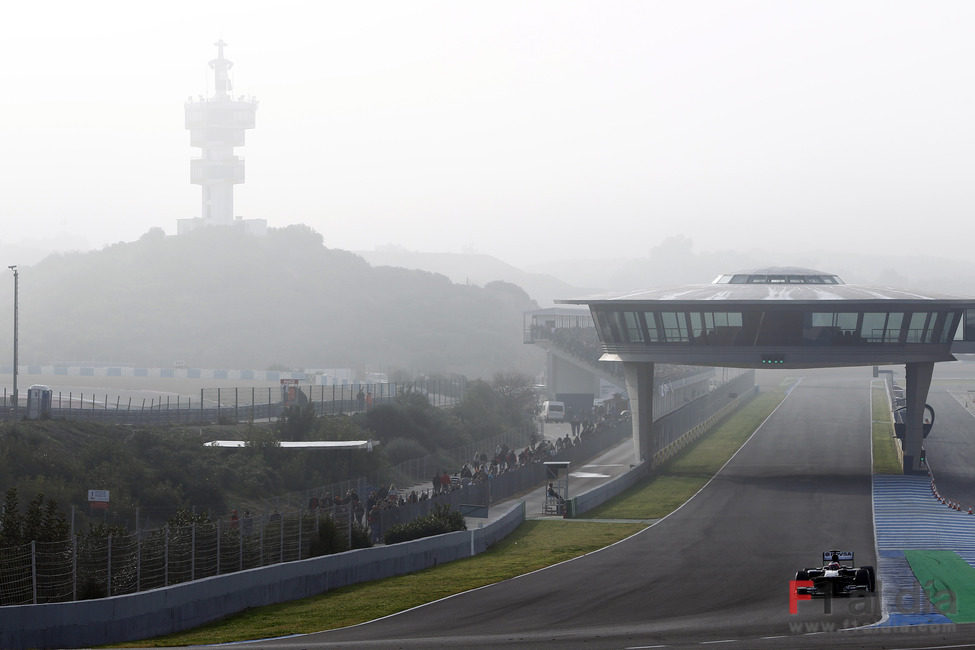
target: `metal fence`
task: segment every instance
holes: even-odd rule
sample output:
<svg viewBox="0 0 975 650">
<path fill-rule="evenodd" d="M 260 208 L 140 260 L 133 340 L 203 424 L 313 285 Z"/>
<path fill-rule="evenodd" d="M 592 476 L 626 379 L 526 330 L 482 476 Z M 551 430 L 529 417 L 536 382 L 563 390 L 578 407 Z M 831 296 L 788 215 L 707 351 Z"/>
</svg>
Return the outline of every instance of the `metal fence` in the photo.
<svg viewBox="0 0 975 650">
<path fill-rule="evenodd" d="M 655 449 L 663 449 L 687 432 L 701 424 L 717 412 L 754 388 L 755 383 L 753 370 L 748 370 L 720 385 L 709 392 L 699 396 L 694 400 L 668 413 L 653 423 L 653 433 L 656 439 Z"/>
<path fill-rule="evenodd" d="M 300 508 L 253 516 L 248 513 L 181 527 L 171 526 L 104 536 L 89 534 L 54 542 L 37 542 L 0 549 L 0 605 L 34 604 L 119 595 L 277 563 L 303 559 L 319 553 L 314 551 L 320 523 L 329 517 L 337 535 L 351 543 L 354 525 L 361 525 L 375 542 L 381 541 L 390 528 L 428 514 L 441 503 L 458 510 L 464 505 L 489 505 L 539 485 L 545 481 L 543 460 L 583 461 L 629 436 L 629 423 L 623 420 L 602 425 L 578 444 L 479 482 L 456 480 L 451 489 L 437 495 L 428 491 L 420 501 L 409 502 L 407 491 L 384 488 L 377 494 L 351 496 L 336 491 L 312 496 Z M 348 482 L 349 489 L 357 493 L 354 483 Z"/>
<path fill-rule="evenodd" d="M 409 393 L 424 395 L 436 408 L 454 406 L 463 399 L 467 381 L 458 378 L 422 380 L 409 383 L 359 383 L 343 385 L 290 385 L 255 387 L 201 388 L 198 396 L 159 394 L 155 397 L 131 398 L 99 392 L 72 392 L 53 391 L 50 417 L 55 419 L 94 420 L 120 424 L 155 425 L 224 423 L 274 420 L 280 418 L 286 406 L 310 403 L 318 416 L 355 414 L 395 400 L 398 395 Z M 0 404 L 0 419 L 23 417 L 27 411 L 22 392 L 15 410 L 12 395 L 4 387 Z"/>
<path fill-rule="evenodd" d="M 338 535 L 351 542 L 353 510 L 350 503 L 292 513 L 282 513 L 217 521 L 104 536 L 85 535 L 54 542 L 37 542 L 0 549 L 0 605 L 33 604 L 105 597 L 136 592 L 277 563 L 303 559 L 321 553 L 315 551 L 319 525 L 325 517 L 330 517 Z"/>
</svg>

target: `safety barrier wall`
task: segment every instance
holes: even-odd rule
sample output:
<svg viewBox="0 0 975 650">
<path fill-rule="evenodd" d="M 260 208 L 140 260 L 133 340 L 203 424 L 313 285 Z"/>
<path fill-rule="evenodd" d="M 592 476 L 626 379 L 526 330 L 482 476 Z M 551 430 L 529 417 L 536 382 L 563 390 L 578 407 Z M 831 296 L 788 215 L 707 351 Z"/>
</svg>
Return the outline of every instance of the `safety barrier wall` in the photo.
<svg viewBox="0 0 975 650">
<path fill-rule="evenodd" d="M 698 435 L 696 431 L 720 413 L 726 412 L 729 406 L 733 409 L 740 397 L 755 390 L 754 371 L 748 371 L 685 405 L 654 420 L 653 425 L 654 446 L 658 451 L 654 456 L 651 463 L 654 467 L 665 461 Z"/>
<path fill-rule="evenodd" d="M 891 429 L 895 430 L 897 422 L 897 408 L 904 406 L 904 391 L 902 387 L 896 386 L 893 377 L 893 371 L 888 369 L 877 369 L 877 376 L 882 378 L 884 383 L 888 406 L 890 412 L 887 417 L 889 418 Z M 903 466 L 903 458 L 904 454 L 903 445 L 903 440 L 895 436 L 894 443 L 898 458 L 899 463 Z M 872 418 L 877 419 L 879 414 L 874 413 Z"/>
<path fill-rule="evenodd" d="M 118 643 L 173 633 L 217 620 L 246 609 L 308 597 L 349 585 L 413 572 L 480 553 L 508 535 L 525 520 L 525 503 L 521 500 L 497 520 L 481 528 L 445 534 L 398 544 L 351 551 L 243 571 L 134 594 L 93 600 L 35 605 L 0 607 L 0 647 L 9 649 L 79 647 Z"/>
<path fill-rule="evenodd" d="M 569 499 L 567 509 L 569 518 L 574 518 L 608 501 L 626 490 L 647 475 L 648 464 L 644 461 L 626 472 L 601 485 Z"/>
<path fill-rule="evenodd" d="M 712 400 L 707 406 L 714 410 L 709 413 L 702 411 L 702 413 L 708 413 L 698 423 L 685 429 L 683 433 L 673 439 L 654 454 L 651 460 L 651 470 L 658 467 L 680 452 L 685 447 L 699 438 L 711 429 L 713 425 L 738 408 L 743 402 L 752 398 L 758 391 L 758 387 L 754 385 L 737 393 L 726 403 L 722 403 L 722 399 Z M 685 425 L 691 424 L 685 417 Z M 678 416 L 679 412 L 670 415 Z"/>
<path fill-rule="evenodd" d="M 737 393 L 733 399 L 710 414 L 700 423 L 677 438 L 666 447 L 655 454 L 650 464 L 642 462 L 623 474 L 603 484 L 570 499 L 568 506 L 569 517 L 578 517 L 620 494 L 672 457 L 689 444 L 702 436 L 721 420 L 753 397 L 758 391 L 757 386 L 753 386 L 741 393 Z M 721 403 L 713 399 L 707 406 L 713 407 Z M 746 389 L 745 384 L 740 384 L 739 390 Z M 686 423 L 686 417 L 681 416 L 681 421 Z"/>
</svg>

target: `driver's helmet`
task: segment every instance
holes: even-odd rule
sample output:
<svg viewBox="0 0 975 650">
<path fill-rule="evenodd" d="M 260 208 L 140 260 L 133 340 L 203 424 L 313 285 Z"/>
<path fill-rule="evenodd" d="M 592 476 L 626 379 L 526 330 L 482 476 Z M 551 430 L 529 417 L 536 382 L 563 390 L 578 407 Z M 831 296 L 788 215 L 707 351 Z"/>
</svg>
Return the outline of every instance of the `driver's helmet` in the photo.
<svg viewBox="0 0 975 650">
<path fill-rule="evenodd" d="M 833 561 L 828 564 L 826 568 L 830 570 L 837 570 L 841 568 L 841 566 L 839 562 Z"/>
</svg>

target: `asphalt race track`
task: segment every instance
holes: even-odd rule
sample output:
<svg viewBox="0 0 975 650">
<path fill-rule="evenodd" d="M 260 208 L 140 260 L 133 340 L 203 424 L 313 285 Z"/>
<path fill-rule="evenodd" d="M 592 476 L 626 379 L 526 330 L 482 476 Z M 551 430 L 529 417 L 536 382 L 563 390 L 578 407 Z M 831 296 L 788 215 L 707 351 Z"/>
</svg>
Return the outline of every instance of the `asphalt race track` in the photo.
<svg viewBox="0 0 975 650">
<path fill-rule="evenodd" d="M 972 476 L 975 463 L 975 419 L 947 390 L 964 391 L 967 385 L 955 382 L 966 376 L 969 380 L 968 385 L 975 384 L 975 363 L 953 363 L 936 366 L 936 381 L 932 384 L 927 401 L 935 411 L 936 417 L 930 435 L 925 441 L 928 463 L 935 478 L 940 492 L 947 497 L 967 507 L 975 504 L 975 481 Z"/>
<path fill-rule="evenodd" d="M 809 371 L 781 405 L 708 486 L 675 513 L 616 545 L 569 562 L 362 625 L 310 635 L 255 642 L 245 647 L 290 648 L 347 647 L 383 648 L 476 647 L 624 648 L 693 647 L 793 648 L 798 647 L 937 647 L 975 636 L 968 625 L 939 628 L 894 628 L 835 632 L 843 628 L 868 625 L 881 619 L 880 597 L 833 599 L 828 614 L 823 599 L 799 603 L 797 615 L 789 614 L 789 583 L 797 568 L 821 563 L 821 551 L 832 548 L 855 551 L 858 565 L 876 565 L 871 494 L 870 409 L 870 369 Z M 765 371 L 761 380 L 778 382 L 799 376 L 785 371 Z"/>
</svg>

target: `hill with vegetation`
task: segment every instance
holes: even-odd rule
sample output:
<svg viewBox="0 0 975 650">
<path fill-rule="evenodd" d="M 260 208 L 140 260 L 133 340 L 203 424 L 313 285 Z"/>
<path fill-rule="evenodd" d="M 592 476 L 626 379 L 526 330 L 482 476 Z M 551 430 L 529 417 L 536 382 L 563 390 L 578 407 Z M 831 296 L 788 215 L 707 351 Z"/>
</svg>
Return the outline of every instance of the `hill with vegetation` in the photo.
<svg viewBox="0 0 975 650">
<path fill-rule="evenodd" d="M 453 283 L 442 274 L 388 267 L 374 267 L 350 252 L 327 248 L 321 235 L 302 225 L 270 230 L 265 237 L 250 236 L 235 228 L 205 228 L 174 238 L 154 229 L 135 242 L 119 243 L 94 252 L 53 254 L 34 266 L 20 268 L 20 364 L 171 366 L 177 360 L 198 368 L 348 368 L 417 373 L 457 373 L 472 377 L 489 377 L 500 371 L 536 372 L 542 361 L 541 353 L 522 342 L 522 312 L 538 307 L 519 286 L 497 281 L 481 287 Z M 0 348 L 12 346 L 12 327 L 5 318 L 0 333 Z M 1 283 L 0 302 L 11 304 L 12 283 Z"/>
</svg>

